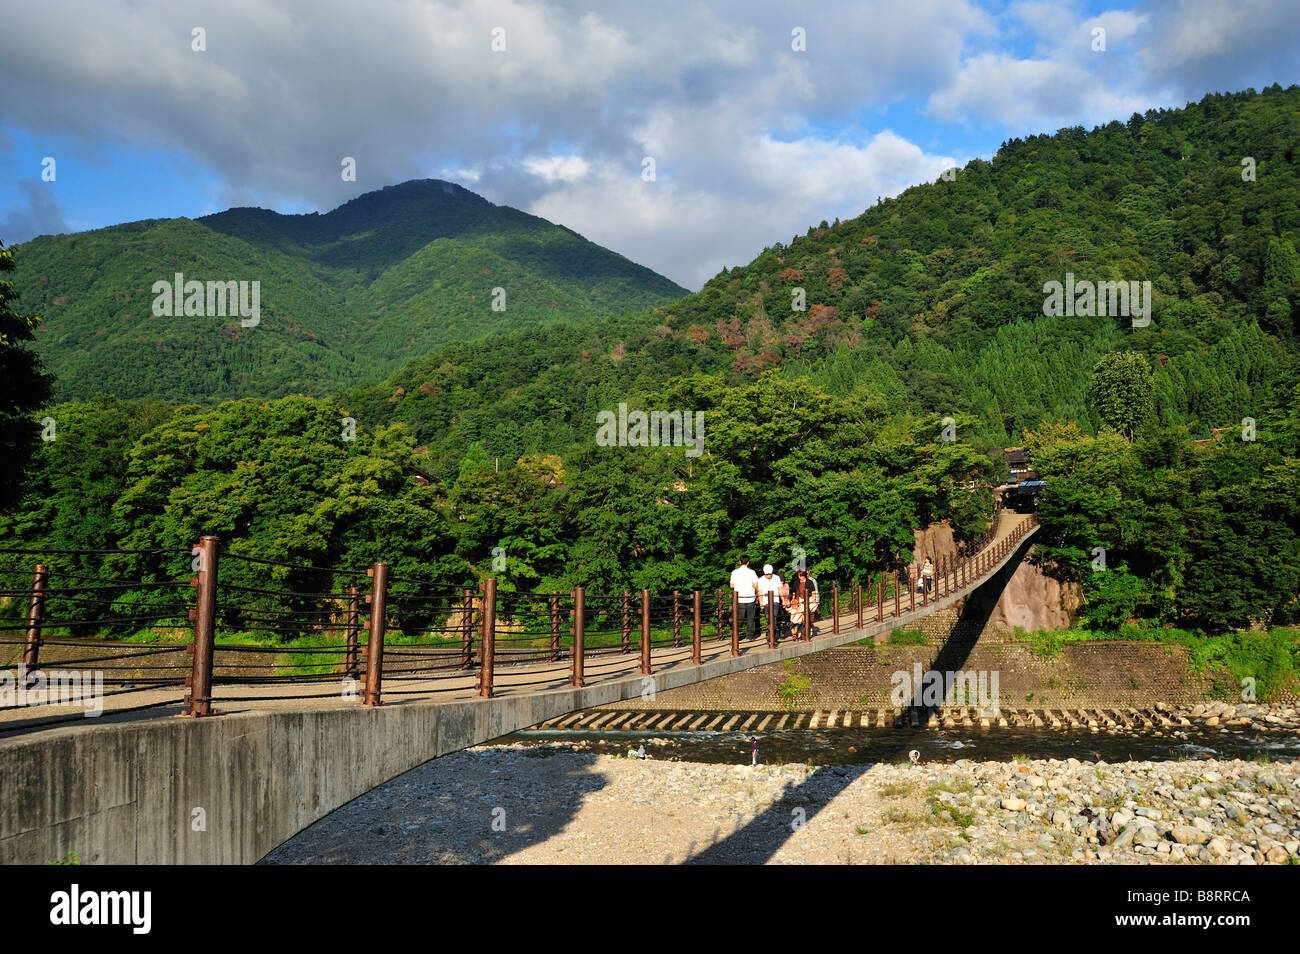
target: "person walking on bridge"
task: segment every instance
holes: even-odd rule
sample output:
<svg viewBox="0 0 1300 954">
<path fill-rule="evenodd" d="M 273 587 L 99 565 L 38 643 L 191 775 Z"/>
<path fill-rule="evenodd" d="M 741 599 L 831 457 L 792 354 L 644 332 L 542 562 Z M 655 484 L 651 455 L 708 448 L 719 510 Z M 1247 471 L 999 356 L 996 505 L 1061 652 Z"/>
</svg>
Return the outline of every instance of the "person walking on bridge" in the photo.
<svg viewBox="0 0 1300 954">
<path fill-rule="evenodd" d="M 801 618 L 796 621 L 795 614 L 792 610 L 790 616 L 794 638 L 810 640 L 814 632 L 813 625 L 816 613 L 819 607 L 819 596 L 817 582 L 805 568 L 800 568 L 790 584 L 791 600 L 792 605 L 799 604 L 801 611 Z"/>
<path fill-rule="evenodd" d="M 758 579 L 757 585 L 761 610 L 765 615 L 769 612 L 774 614 L 777 631 L 780 632 L 783 616 L 783 611 L 781 601 L 781 590 L 783 583 L 779 575 L 775 573 L 772 564 L 764 564 L 764 575 Z"/>
<path fill-rule="evenodd" d="M 924 584 L 924 588 L 927 593 L 932 592 L 934 588 L 934 565 L 927 555 L 921 570 L 921 576 Z"/>
<path fill-rule="evenodd" d="M 749 567 L 749 558 L 742 555 L 739 560 L 739 566 L 731 572 L 730 588 L 737 593 L 738 615 L 738 629 L 747 638 L 755 638 L 757 623 L 756 615 L 758 584 L 758 575 Z"/>
</svg>

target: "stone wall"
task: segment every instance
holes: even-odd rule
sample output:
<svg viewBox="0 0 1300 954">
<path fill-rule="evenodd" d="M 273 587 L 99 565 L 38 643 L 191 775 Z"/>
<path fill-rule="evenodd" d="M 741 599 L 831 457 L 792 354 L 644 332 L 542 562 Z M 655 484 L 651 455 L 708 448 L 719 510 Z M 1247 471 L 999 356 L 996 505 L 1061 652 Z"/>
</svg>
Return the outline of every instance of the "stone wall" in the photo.
<svg viewBox="0 0 1300 954">
<path fill-rule="evenodd" d="M 966 672 L 998 673 L 1000 705 L 1004 707 L 1144 707 L 1161 701 L 1173 705 L 1200 702 L 1209 698 L 1209 679 L 1189 671 L 1186 647 L 1133 641 L 1066 643 L 1056 657 L 1037 656 L 1027 644 L 994 643 L 975 646 L 961 668 Z M 927 670 L 935 656 L 936 646 L 880 646 L 838 647 L 785 664 L 767 665 L 701 684 L 658 693 L 653 701 L 638 700 L 619 703 L 618 709 L 729 711 L 777 711 L 889 706 L 894 673 L 913 673 L 917 663 Z M 811 686 L 787 704 L 777 692 L 790 676 L 790 664 L 795 675 L 811 678 Z"/>
</svg>

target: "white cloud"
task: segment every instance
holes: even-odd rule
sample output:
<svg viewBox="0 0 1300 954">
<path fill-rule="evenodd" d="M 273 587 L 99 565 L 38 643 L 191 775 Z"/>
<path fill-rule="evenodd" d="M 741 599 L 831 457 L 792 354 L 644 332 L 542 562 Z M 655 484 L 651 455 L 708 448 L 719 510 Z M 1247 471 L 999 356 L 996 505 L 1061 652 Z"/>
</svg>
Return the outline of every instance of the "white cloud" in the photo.
<svg viewBox="0 0 1300 954">
<path fill-rule="evenodd" d="M 712 172 L 728 178 L 728 188 L 698 188 L 664 175 L 648 182 L 641 179 L 638 169 L 607 162 L 579 181 L 551 191 L 532 204 L 529 211 L 567 226 L 642 263 L 670 259 L 684 265 L 668 272 L 671 277 L 689 287 L 698 287 L 723 267 L 746 262 L 766 246 L 787 240 L 822 219 L 855 217 L 881 196 L 890 196 L 919 181 L 933 179 L 956 163 L 951 157 L 930 155 L 892 132 L 882 132 L 863 145 L 810 137 L 781 142 L 764 135 L 734 138 L 729 133 L 731 163 Z M 703 164 L 707 155 L 690 159 Z"/>
<path fill-rule="evenodd" d="M 1288 0 L 1138 0 L 1133 9 L 1089 14 L 1078 0 L 1025 0 L 991 12 L 972 0 L 878 0 L 798 9 L 772 0 L 672 0 L 647 5 L 601 0 L 408 0 L 378 4 L 323 0 L 291 6 L 269 0 L 218 0 L 179 6 L 169 0 L 48 0 L 10 6 L 0 44 L 5 80 L 0 122 L 32 134 L 77 137 L 95 154 L 120 144 L 182 156 L 218 183 L 210 202 L 328 210 L 365 191 L 417 177 L 445 175 L 499 202 L 541 213 L 690 286 L 823 218 L 849 215 L 952 164 L 952 128 L 1004 125 L 1016 135 L 1105 121 L 1214 90 L 1295 81 L 1300 5 Z M 1108 53 L 1091 52 L 1090 29 L 1108 29 Z M 189 32 L 198 24 L 207 30 L 207 51 L 193 52 Z M 641 159 L 655 156 L 658 181 L 641 182 Z M 357 182 L 340 179 L 341 157 L 357 159 Z M 794 27 L 806 30 L 806 51 L 790 49 Z M 924 102 L 927 124 L 900 114 Z M 496 27 L 504 28 L 505 52 L 490 49 Z"/>
<path fill-rule="evenodd" d="M 564 156 L 531 157 L 522 161 L 522 167 L 528 172 L 543 179 L 548 183 L 577 181 L 587 175 L 590 169 L 590 164 L 580 156 Z"/>
<path fill-rule="evenodd" d="M 1148 108 L 1149 100 L 1142 97 L 1127 97 L 1111 91 L 1092 73 L 1078 66 L 1059 61 L 1020 59 L 998 54 L 981 54 L 967 63 L 953 83 L 931 95 L 927 108 L 931 114 L 947 120 L 967 122 L 996 122 L 1018 130 L 1050 132 L 1063 125 L 1090 125 L 1127 117 L 1135 110 Z"/>
</svg>

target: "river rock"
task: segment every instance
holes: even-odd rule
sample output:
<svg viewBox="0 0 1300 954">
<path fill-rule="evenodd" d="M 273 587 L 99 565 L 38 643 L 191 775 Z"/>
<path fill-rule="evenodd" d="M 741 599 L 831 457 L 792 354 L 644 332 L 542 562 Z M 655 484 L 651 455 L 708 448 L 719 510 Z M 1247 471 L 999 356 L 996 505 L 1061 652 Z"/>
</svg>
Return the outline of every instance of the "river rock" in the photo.
<svg viewBox="0 0 1300 954">
<path fill-rule="evenodd" d="M 1183 845 L 1202 845 L 1211 839 L 1209 834 L 1193 826 L 1177 825 L 1170 830 L 1170 837 L 1176 842 Z"/>
</svg>

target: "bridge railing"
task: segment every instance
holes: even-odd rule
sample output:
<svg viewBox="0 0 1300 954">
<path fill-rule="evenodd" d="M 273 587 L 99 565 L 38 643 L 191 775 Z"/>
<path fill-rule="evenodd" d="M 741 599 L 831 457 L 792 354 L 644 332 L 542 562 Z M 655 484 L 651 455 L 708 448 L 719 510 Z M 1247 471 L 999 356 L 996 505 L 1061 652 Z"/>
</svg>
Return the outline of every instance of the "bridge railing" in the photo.
<svg viewBox="0 0 1300 954">
<path fill-rule="evenodd" d="M 146 696 L 160 688 L 181 686 L 191 668 L 189 654 L 192 643 L 194 594 L 188 575 L 191 553 L 184 549 L 117 550 L 0 547 L 0 689 L 0 714 L 22 708 L 38 715 L 69 704 L 82 708 L 120 696 L 118 709 L 150 708 Z M 142 633 L 153 641 L 124 642 L 113 638 Z"/>
<path fill-rule="evenodd" d="M 377 706 L 386 698 L 472 691 L 482 696 L 585 683 L 619 674 L 651 674 L 656 666 L 701 663 L 705 658 L 776 645 L 788 636 L 760 606 L 757 637 L 740 632 L 737 602 L 730 590 L 520 592 L 501 589 L 493 578 L 474 586 L 393 574 L 383 562 L 366 569 L 321 568 L 220 551 L 215 536 L 188 550 L 70 552 L 0 549 L 0 650 L 9 649 L 5 670 L 29 672 L 53 665 L 81 668 L 102 664 L 112 668 L 105 684 L 125 693 L 185 686 L 184 712 L 195 717 L 215 714 L 217 704 L 282 699 L 340 698 Z M 868 574 L 864 582 L 833 580 L 821 586 L 817 634 L 835 634 L 913 618 L 933 603 L 970 591 L 1017 548 L 1038 521 L 1033 514 L 971 554 L 944 555 L 936 563 L 930 587 L 918 587 L 916 566 Z M 163 640 L 155 644 L 104 639 L 127 634 Z M 175 696 L 146 704 L 175 705 Z"/>
</svg>

